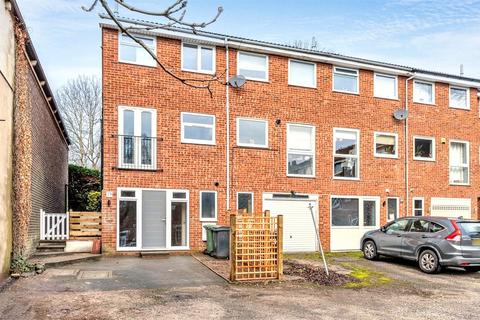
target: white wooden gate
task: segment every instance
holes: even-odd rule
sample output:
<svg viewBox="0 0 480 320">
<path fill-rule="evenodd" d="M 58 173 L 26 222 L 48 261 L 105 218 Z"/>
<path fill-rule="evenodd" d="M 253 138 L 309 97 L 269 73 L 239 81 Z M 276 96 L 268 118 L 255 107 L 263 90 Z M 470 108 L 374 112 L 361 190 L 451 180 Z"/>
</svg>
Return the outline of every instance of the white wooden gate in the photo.
<svg viewBox="0 0 480 320">
<path fill-rule="evenodd" d="M 69 237 L 69 217 L 68 213 L 47 213 L 41 209 L 40 212 L 40 240 L 67 240 Z"/>
</svg>

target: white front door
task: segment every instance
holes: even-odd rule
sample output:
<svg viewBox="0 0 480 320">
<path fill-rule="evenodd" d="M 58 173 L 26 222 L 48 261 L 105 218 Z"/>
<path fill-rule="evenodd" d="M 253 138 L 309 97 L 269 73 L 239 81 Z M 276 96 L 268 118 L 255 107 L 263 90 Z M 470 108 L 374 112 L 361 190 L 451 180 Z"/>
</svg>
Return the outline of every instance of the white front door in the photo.
<svg viewBox="0 0 480 320">
<path fill-rule="evenodd" d="M 287 252 L 305 252 L 316 251 L 318 246 L 316 236 L 315 225 L 318 226 L 318 196 L 314 195 L 302 195 L 292 196 L 289 194 L 263 193 L 263 210 L 269 210 L 272 216 L 283 215 L 283 249 Z M 315 224 L 312 218 L 312 210 L 315 220 Z"/>
<path fill-rule="evenodd" d="M 337 251 L 360 250 L 360 240 L 365 232 L 379 228 L 380 220 L 380 197 L 365 197 L 343 196 L 331 196 L 331 227 L 330 246 L 332 251 Z"/>
</svg>

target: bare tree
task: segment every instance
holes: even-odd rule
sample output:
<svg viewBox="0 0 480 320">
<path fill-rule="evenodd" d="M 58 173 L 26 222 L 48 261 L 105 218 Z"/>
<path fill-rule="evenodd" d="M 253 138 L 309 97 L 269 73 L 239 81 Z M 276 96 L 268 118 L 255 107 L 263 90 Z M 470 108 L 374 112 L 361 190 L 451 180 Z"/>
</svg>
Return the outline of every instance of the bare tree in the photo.
<svg viewBox="0 0 480 320">
<path fill-rule="evenodd" d="M 100 165 L 101 153 L 100 145 L 101 125 L 101 87 L 99 81 L 96 77 L 80 76 L 69 81 L 57 91 L 56 98 L 62 112 L 63 118 L 71 140 L 70 159 L 71 162 L 81 166 L 98 169 Z"/>
<path fill-rule="evenodd" d="M 166 65 L 162 63 L 153 50 L 152 50 L 139 38 L 135 37 L 135 32 L 148 31 L 175 26 L 180 26 L 189 28 L 195 33 L 200 29 L 205 27 L 217 21 L 223 10 L 223 7 L 218 7 L 216 15 L 211 20 L 204 22 L 188 22 L 184 20 L 187 10 L 188 0 L 172 0 L 172 4 L 162 10 L 154 11 L 140 8 L 135 6 L 124 0 L 111 0 L 111 2 L 124 8 L 131 12 L 151 17 L 162 18 L 164 23 L 153 23 L 143 26 L 136 25 L 134 26 L 129 25 L 115 13 L 110 6 L 108 0 L 94 0 L 92 4 L 88 7 L 82 7 L 83 10 L 90 12 L 99 4 L 103 7 L 108 17 L 117 25 L 121 32 L 126 35 L 146 50 L 151 57 L 155 60 L 163 71 L 177 80 L 188 86 L 195 88 L 206 89 L 212 97 L 211 83 L 218 82 L 227 85 L 215 74 L 211 76 L 206 76 L 202 78 L 186 78 L 179 75 Z"/>
</svg>

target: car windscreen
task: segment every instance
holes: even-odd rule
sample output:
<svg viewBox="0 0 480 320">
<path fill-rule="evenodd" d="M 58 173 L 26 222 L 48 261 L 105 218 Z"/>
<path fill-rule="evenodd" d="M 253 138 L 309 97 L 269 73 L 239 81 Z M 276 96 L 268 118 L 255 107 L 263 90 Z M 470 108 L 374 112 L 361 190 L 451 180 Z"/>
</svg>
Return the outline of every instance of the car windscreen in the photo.
<svg viewBox="0 0 480 320">
<path fill-rule="evenodd" d="M 471 237 L 472 238 L 480 238 L 480 221 L 473 221 L 469 222 L 465 221 L 459 222 L 461 221 L 457 222 L 457 223 L 461 230 L 463 235 L 467 235 Z"/>
</svg>

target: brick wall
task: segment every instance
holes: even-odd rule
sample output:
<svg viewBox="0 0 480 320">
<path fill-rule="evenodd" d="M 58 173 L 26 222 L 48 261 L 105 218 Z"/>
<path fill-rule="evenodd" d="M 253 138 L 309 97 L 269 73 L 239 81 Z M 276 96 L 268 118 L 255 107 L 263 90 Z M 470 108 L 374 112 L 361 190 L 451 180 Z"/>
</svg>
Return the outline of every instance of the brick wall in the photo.
<svg viewBox="0 0 480 320">
<path fill-rule="evenodd" d="M 31 253 L 35 248 L 40 236 L 40 209 L 50 212 L 65 212 L 65 186 L 68 182 L 68 148 L 59 129 L 36 79 L 33 71 L 29 68 L 28 80 L 30 104 L 32 109 L 32 179 L 31 194 L 32 210 L 28 233 L 28 249 Z"/>
<path fill-rule="evenodd" d="M 255 211 L 262 210 L 262 192 L 290 192 L 319 194 L 320 227 L 325 247 L 329 249 L 330 215 L 330 195 L 381 196 L 381 225 L 386 222 L 386 197 L 400 196 L 400 215 L 406 215 L 404 174 L 405 176 L 404 122 L 394 120 L 392 115 L 395 110 L 405 107 L 405 77 L 398 77 L 399 100 L 373 98 L 373 71 L 360 70 L 360 94 L 332 93 L 332 65 L 317 62 L 317 89 L 288 86 L 288 58 L 269 54 L 269 82 L 248 81 L 241 89 L 230 89 L 231 163 L 231 208 L 236 208 L 236 192 L 241 191 L 254 192 Z M 116 187 L 180 188 L 190 190 L 190 245 L 194 250 L 202 247 L 199 217 L 199 190 L 218 190 L 219 223 L 227 223 L 226 203 L 226 177 L 225 86 L 213 84 L 213 98 L 204 90 L 196 90 L 183 85 L 156 68 L 119 63 L 117 53 L 117 30 L 103 29 L 103 112 L 104 148 L 103 244 L 106 251 L 114 251 L 116 238 Z M 413 103 L 409 92 L 410 102 L 409 133 L 410 197 L 425 196 L 425 208 L 429 207 L 431 197 L 466 197 L 477 200 L 476 190 L 480 183 L 478 151 L 479 132 L 470 129 L 480 122 L 476 89 L 471 91 L 471 111 L 457 110 L 448 108 L 448 84 L 436 83 L 436 107 Z M 111 135 L 118 134 L 117 109 L 119 105 L 157 108 L 157 135 L 159 139 L 157 151 L 158 166 L 161 170 L 154 172 L 130 171 L 114 169 L 117 164 L 117 142 Z M 313 124 L 316 128 L 316 178 L 286 177 L 286 127 L 287 123 Z M 333 180 L 333 127 L 360 129 L 360 179 L 356 181 Z M 216 146 L 207 146 L 180 143 L 180 115 L 182 111 L 216 115 Z M 450 186 L 448 180 L 448 139 L 470 140 L 470 186 Z M 269 122 L 269 149 L 240 148 L 236 146 L 236 120 L 238 116 L 265 119 Z M 180 71 L 180 40 L 157 38 L 157 53 L 161 61 L 183 76 L 198 77 L 202 75 Z M 398 133 L 399 159 L 376 158 L 373 154 L 374 131 Z M 412 161 L 412 135 L 436 136 L 437 160 L 433 162 Z M 216 68 L 219 75 L 225 70 L 225 48 L 216 47 Z M 230 74 L 236 74 L 236 50 L 229 50 Z M 105 196 L 106 191 L 114 192 L 109 205 Z M 447 145 L 439 144 L 442 136 L 447 139 Z M 274 124 L 277 119 L 282 120 L 280 125 Z M 472 203 L 476 217 L 476 205 Z"/>
</svg>

